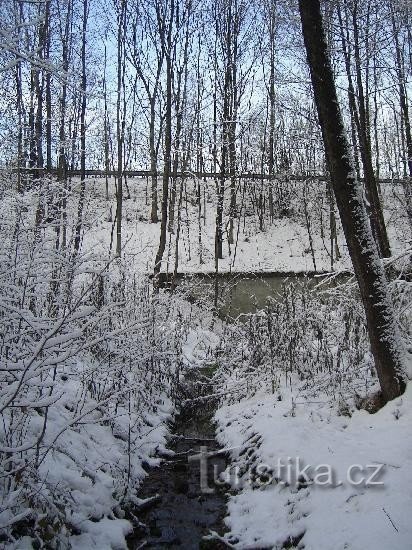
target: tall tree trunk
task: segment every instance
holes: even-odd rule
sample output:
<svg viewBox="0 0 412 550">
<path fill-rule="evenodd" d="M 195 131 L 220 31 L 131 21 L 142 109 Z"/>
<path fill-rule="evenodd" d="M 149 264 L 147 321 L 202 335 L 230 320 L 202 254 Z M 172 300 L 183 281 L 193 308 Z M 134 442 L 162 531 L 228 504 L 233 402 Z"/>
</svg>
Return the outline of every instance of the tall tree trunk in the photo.
<svg viewBox="0 0 412 550">
<path fill-rule="evenodd" d="M 45 84 L 46 116 L 46 167 L 49 172 L 52 168 L 52 108 L 51 85 L 51 71 L 46 69 Z M 51 0 L 46 0 L 45 25 L 46 31 L 45 42 L 46 40 L 45 48 L 45 60 L 49 62 L 51 40 L 50 17 L 50 6 Z"/>
<path fill-rule="evenodd" d="M 24 107 L 23 92 L 22 69 L 22 65 L 18 55 L 16 53 L 16 71 L 15 75 L 16 87 L 16 102 L 18 126 L 17 145 L 17 190 L 22 193 L 23 187 L 21 168 L 26 168 L 26 163 L 24 129 L 25 114 Z M 18 0 L 16 8 L 16 27 L 20 27 L 24 19 L 23 10 L 23 4 L 22 0 Z M 18 47 L 20 47 L 20 31 L 18 37 Z"/>
<path fill-rule="evenodd" d="M 23 166 L 24 159 L 23 150 L 23 105 L 22 82 L 21 64 L 20 61 L 16 60 L 16 72 L 15 76 L 16 84 L 16 98 L 17 110 L 18 124 L 17 147 L 17 190 L 21 193 L 23 190 L 22 186 L 21 169 Z"/>
<path fill-rule="evenodd" d="M 74 250 L 76 254 L 79 252 L 81 240 L 81 233 L 82 227 L 85 196 L 86 143 L 86 107 L 87 101 L 86 90 L 87 84 L 86 61 L 86 38 L 88 11 L 88 0 L 83 0 L 83 13 L 82 36 L 81 62 L 82 64 L 81 99 L 80 124 L 80 191 L 79 196 L 76 227 L 75 231 Z"/>
<path fill-rule="evenodd" d="M 152 223 L 158 223 L 159 220 L 158 215 L 158 202 L 157 179 L 157 150 L 155 142 L 155 106 L 156 96 L 154 93 L 150 99 L 150 110 L 149 133 L 150 162 L 151 176 L 151 211 L 150 215 Z"/>
<path fill-rule="evenodd" d="M 61 92 L 60 101 L 60 117 L 59 140 L 58 165 L 58 177 L 62 188 L 60 193 L 61 197 L 59 207 L 62 217 L 62 247 L 65 248 L 67 244 L 67 205 L 68 183 L 67 173 L 68 163 L 68 153 L 66 145 L 66 112 L 67 90 L 67 81 L 64 79 Z M 70 52 L 72 17 L 72 0 L 68 0 L 66 18 L 62 43 L 62 67 L 65 74 L 68 74 Z"/>
<path fill-rule="evenodd" d="M 117 47 L 117 92 L 116 115 L 117 139 L 117 181 L 116 204 L 116 256 L 120 258 L 122 250 L 122 217 L 123 195 L 123 154 L 124 132 L 124 118 L 125 114 L 121 108 L 121 97 L 124 92 L 123 85 L 124 77 L 123 72 L 124 40 L 126 8 L 125 4 L 126 0 L 121 0 L 120 4 L 118 20 Z"/>
<path fill-rule="evenodd" d="M 44 82 L 43 75 L 40 75 L 40 71 L 36 68 L 35 86 L 36 90 L 37 106 L 35 121 L 35 136 L 36 164 L 38 169 L 42 169 L 44 165 L 43 148 L 43 94 Z M 40 170 L 38 170 L 36 174 L 40 174 Z"/>
<path fill-rule="evenodd" d="M 171 172 L 172 127 L 172 106 L 173 76 L 172 53 L 172 33 L 175 10 L 174 0 L 171 0 L 170 9 L 170 17 L 168 22 L 169 28 L 165 31 L 164 26 L 165 23 L 161 21 L 161 16 L 158 11 L 159 27 L 164 31 L 161 35 L 162 45 L 165 53 L 166 63 L 166 101 L 165 124 L 164 147 L 164 163 L 162 187 L 162 199 L 161 210 L 162 216 L 161 221 L 159 245 L 155 260 L 154 271 L 154 286 L 156 290 L 159 285 L 159 277 L 163 257 L 166 246 L 169 188 L 169 183 Z"/>
<path fill-rule="evenodd" d="M 275 133 L 275 67 L 274 44 L 274 29 L 271 34 L 273 34 L 273 39 L 271 35 L 270 67 L 269 87 L 268 91 L 269 101 L 269 125 L 268 156 L 269 187 L 269 208 L 270 222 L 273 223 L 274 217 L 273 181 L 274 171 L 274 149 L 275 145 L 274 141 Z M 274 20 L 271 26 L 274 26 Z"/>
<path fill-rule="evenodd" d="M 177 83 L 177 89 L 174 100 L 176 107 L 176 125 L 174 145 L 175 152 L 173 162 L 172 188 L 169 209 L 169 231 L 173 233 L 174 229 L 175 206 L 177 193 L 176 188 L 177 174 L 179 167 L 179 155 L 181 155 L 180 148 L 182 140 L 183 124 L 184 122 L 183 117 L 186 109 L 187 97 L 188 70 L 190 30 L 190 11 L 186 17 L 186 24 L 184 50 L 182 64 L 178 70 Z M 187 163 L 183 160 L 181 167 L 187 167 Z M 173 56 L 176 57 L 176 51 Z"/>
<path fill-rule="evenodd" d="M 105 170 L 105 198 L 107 202 L 109 199 L 109 178 L 108 174 L 110 169 L 109 138 L 109 116 L 108 112 L 107 91 L 107 77 L 106 73 L 107 61 L 107 46 L 105 41 L 104 50 L 104 67 L 103 82 L 104 104 L 104 148 Z"/>
<path fill-rule="evenodd" d="M 303 33 L 317 109 L 331 178 L 345 236 L 359 286 L 365 311 L 371 347 L 380 384 L 383 398 L 389 400 L 396 398 L 405 390 L 405 379 L 403 359 L 403 348 L 397 328 L 382 262 L 379 258 L 376 244 L 373 238 L 369 221 L 363 200 L 361 188 L 350 160 L 351 154 L 340 109 L 323 26 L 319 0 L 299 0 L 299 6 Z"/>
<path fill-rule="evenodd" d="M 373 166 L 369 125 L 367 96 L 364 95 L 361 65 L 361 56 L 359 44 L 359 33 L 357 12 L 358 2 L 359 1 L 355 0 L 353 10 L 354 50 L 354 54 L 358 95 L 359 129 L 359 137 L 361 156 L 364 170 L 365 186 L 370 207 L 370 214 L 372 230 L 378 245 L 379 252 L 382 257 L 389 257 L 391 254 L 388 236 L 387 233 L 375 175 Z"/>
</svg>

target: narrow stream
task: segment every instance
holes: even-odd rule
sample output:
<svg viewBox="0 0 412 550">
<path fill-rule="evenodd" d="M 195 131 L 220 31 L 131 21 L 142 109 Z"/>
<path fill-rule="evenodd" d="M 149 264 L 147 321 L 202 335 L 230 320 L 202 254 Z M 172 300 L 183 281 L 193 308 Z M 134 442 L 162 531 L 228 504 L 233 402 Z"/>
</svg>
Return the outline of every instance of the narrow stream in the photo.
<svg viewBox="0 0 412 550">
<path fill-rule="evenodd" d="M 214 411 L 213 405 L 205 401 L 193 408 L 185 407 L 175 419 L 169 447 L 175 454 L 164 460 L 159 467 L 151 469 L 143 483 L 138 496 L 143 499 L 155 498 L 145 510 L 135 511 L 142 524 L 129 538 L 128 543 L 130 550 L 136 550 L 142 548 L 178 548 L 187 550 L 228 548 L 218 540 L 206 540 L 202 537 L 214 531 L 221 535 L 225 532 L 224 518 L 226 514 L 226 500 L 224 487 L 212 483 L 216 476 L 226 468 L 226 461 L 222 452 L 207 460 L 209 486 L 214 488 L 214 493 L 206 493 L 201 490 L 200 477 L 200 460 L 192 458 L 200 453 L 200 447 L 207 447 L 207 453 L 216 453 L 219 449 L 215 436 L 212 419 Z M 302 274 L 288 277 L 283 274 L 257 275 L 244 273 L 243 276 L 231 275 L 219 277 L 219 291 L 221 295 L 221 307 L 218 314 L 229 320 L 236 318 L 239 314 L 253 312 L 265 306 L 268 298 L 280 299 L 284 283 L 291 280 L 314 287 L 319 283 L 319 278 Z M 195 275 L 186 277 L 179 277 L 178 283 L 189 299 L 209 300 L 214 291 L 214 283 L 212 277 L 205 275 Z M 186 390 L 194 396 L 198 395 L 196 388 L 196 376 L 208 373 L 193 371 L 194 380 L 186 380 Z M 203 385 L 203 391 L 208 392 Z"/>
<path fill-rule="evenodd" d="M 213 531 L 223 534 L 225 529 L 223 519 L 226 514 L 226 500 L 223 488 L 213 483 L 214 476 L 226 468 L 226 459 L 221 453 L 207 459 L 207 467 L 208 487 L 215 489 L 211 495 L 201 491 L 200 476 L 200 460 L 196 459 L 201 447 L 207 447 L 207 453 L 216 453 L 219 448 L 214 436 L 214 427 L 212 421 L 213 407 L 203 405 L 194 409 L 182 410 L 174 422 L 172 436 L 169 447 L 175 454 L 169 458 L 165 459 L 159 467 L 151 469 L 143 483 L 138 496 L 143 499 L 159 496 L 152 505 L 137 514 L 143 526 L 135 531 L 128 541 L 128 547 L 132 550 L 143 548 L 163 548 L 192 550 L 205 549 L 222 549 L 228 547 L 216 540 L 204 540 L 203 537 Z"/>
</svg>

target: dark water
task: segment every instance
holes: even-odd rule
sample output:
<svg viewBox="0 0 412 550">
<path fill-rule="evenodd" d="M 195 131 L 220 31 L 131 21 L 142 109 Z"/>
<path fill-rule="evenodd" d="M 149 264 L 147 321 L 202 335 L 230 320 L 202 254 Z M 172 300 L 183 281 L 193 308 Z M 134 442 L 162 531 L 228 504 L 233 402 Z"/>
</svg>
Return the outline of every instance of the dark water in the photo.
<svg viewBox="0 0 412 550">
<path fill-rule="evenodd" d="M 220 450 L 214 438 L 214 429 L 211 419 L 212 411 L 207 407 L 200 407 L 196 410 L 184 411 L 176 418 L 173 428 L 174 436 L 170 442 L 169 448 L 175 452 L 174 456 L 166 459 L 158 468 L 152 468 L 142 485 L 139 498 L 149 498 L 159 494 L 160 499 L 145 511 L 136 513 L 143 526 L 135 530 L 128 542 L 129 549 L 148 548 L 154 549 L 175 548 L 191 550 L 202 549 L 222 549 L 227 547 L 219 541 L 202 539 L 213 530 L 222 535 L 225 529 L 223 519 L 226 514 L 226 500 L 223 487 L 213 483 L 214 476 L 226 468 L 226 459 L 221 453 L 207 460 L 208 467 L 207 471 L 208 487 L 215 491 L 209 495 L 202 492 L 200 482 L 200 461 L 192 456 L 198 455 L 201 446 L 206 447 L 209 454 Z"/>
<path fill-rule="evenodd" d="M 218 312 L 225 319 L 235 318 L 243 314 L 253 313 L 266 306 L 269 299 L 281 301 L 285 286 L 291 284 L 306 286 L 313 290 L 319 285 L 323 288 L 332 287 L 348 278 L 348 274 L 342 274 L 325 282 L 327 276 L 323 274 L 316 274 L 312 273 L 306 274 L 301 273 L 297 274 L 271 273 L 263 274 L 244 273 L 240 274 L 221 274 L 218 278 Z M 213 304 L 216 287 L 214 276 L 205 274 L 197 274 L 195 275 L 181 275 L 177 280 L 179 288 L 186 292 L 189 299 L 196 301 L 200 299 Z"/>
</svg>

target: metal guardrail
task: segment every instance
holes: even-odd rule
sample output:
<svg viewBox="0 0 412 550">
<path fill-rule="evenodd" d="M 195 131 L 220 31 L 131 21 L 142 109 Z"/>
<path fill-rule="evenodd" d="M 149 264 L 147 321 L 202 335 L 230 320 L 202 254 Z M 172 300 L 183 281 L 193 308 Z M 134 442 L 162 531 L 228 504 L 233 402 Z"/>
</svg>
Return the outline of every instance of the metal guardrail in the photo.
<svg viewBox="0 0 412 550">
<path fill-rule="evenodd" d="M 263 180 L 274 180 L 305 181 L 310 179 L 314 179 L 320 181 L 327 181 L 328 177 L 323 174 L 275 174 L 271 175 L 252 172 L 236 173 L 236 179 Z M 16 173 L 31 175 L 37 174 L 43 176 L 45 175 L 58 176 L 59 170 L 54 168 L 50 170 L 42 168 L 13 168 L 9 170 L 3 167 L 0 171 L 9 171 Z M 219 179 L 222 175 L 219 173 L 208 172 L 179 171 L 171 176 L 174 177 L 193 177 L 199 179 Z M 153 172 L 149 170 L 126 170 L 122 172 L 124 177 L 129 178 L 149 178 L 154 175 L 160 178 L 164 176 L 162 172 Z M 107 171 L 98 169 L 86 169 L 85 174 L 86 178 L 94 177 L 101 178 L 118 176 L 118 172 L 114 170 Z M 389 184 L 392 183 L 398 184 L 410 181 L 410 178 L 380 178 L 379 183 Z M 66 173 L 68 177 L 81 177 L 81 170 L 68 170 Z M 227 179 L 231 178 L 228 173 Z"/>
</svg>

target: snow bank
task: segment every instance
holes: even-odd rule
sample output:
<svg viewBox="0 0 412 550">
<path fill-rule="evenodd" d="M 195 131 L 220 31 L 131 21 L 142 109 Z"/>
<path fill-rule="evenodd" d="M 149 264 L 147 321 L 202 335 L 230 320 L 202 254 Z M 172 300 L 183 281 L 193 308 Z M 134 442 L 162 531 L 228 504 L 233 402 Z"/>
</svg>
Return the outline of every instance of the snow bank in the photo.
<svg viewBox="0 0 412 550">
<path fill-rule="evenodd" d="M 232 450 L 232 484 L 237 491 L 229 497 L 227 524 L 231 532 L 226 536 L 237 549 L 297 547 L 309 550 L 364 550 L 368 548 L 376 550 L 404 550 L 410 547 L 412 536 L 411 514 L 412 510 L 412 387 L 409 383 L 406 393 L 401 398 L 389 403 L 374 416 L 364 411 L 357 411 L 350 417 L 337 415 L 327 402 L 301 400 L 286 387 L 274 395 L 262 394 L 219 409 L 216 415 L 219 443 Z M 322 464 L 332 468 L 332 482 L 323 486 L 315 481 L 328 481 L 327 476 L 316 478 Z M 298 480 L 297 460 L 301 468 L 310 464 L 308 480 L 303 476 Z M 291 468 L 279 468 L 278 460 Z M 377 475 L 368 484 L 368 479 L 374 471 Z M 234 473 L 236 467 L 240 469 L 238 480 Z"/>
</svg>

